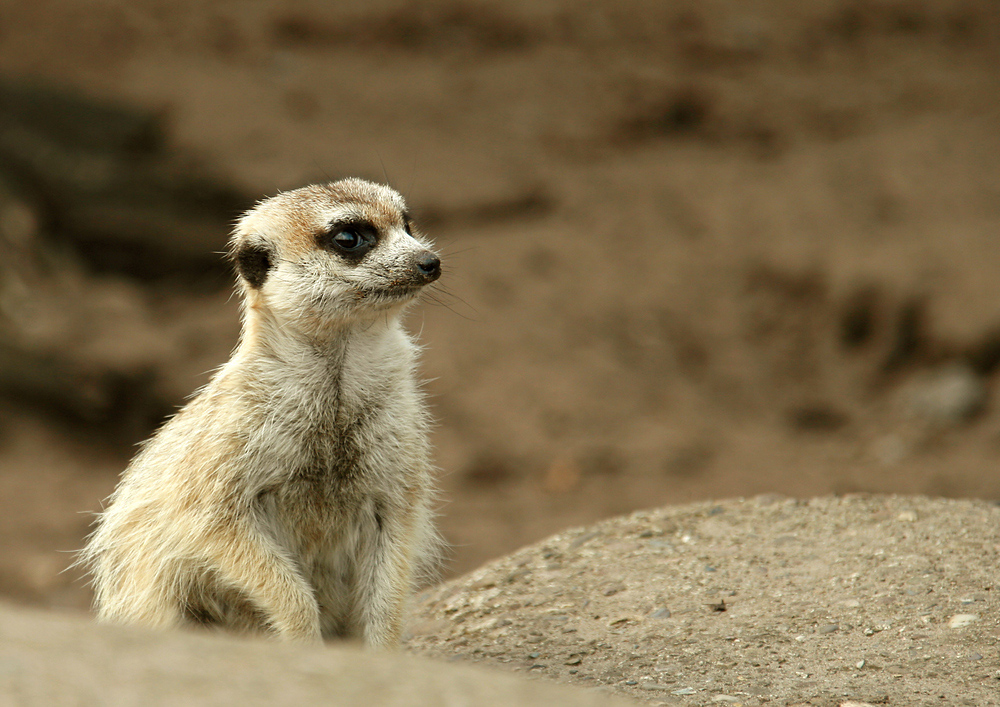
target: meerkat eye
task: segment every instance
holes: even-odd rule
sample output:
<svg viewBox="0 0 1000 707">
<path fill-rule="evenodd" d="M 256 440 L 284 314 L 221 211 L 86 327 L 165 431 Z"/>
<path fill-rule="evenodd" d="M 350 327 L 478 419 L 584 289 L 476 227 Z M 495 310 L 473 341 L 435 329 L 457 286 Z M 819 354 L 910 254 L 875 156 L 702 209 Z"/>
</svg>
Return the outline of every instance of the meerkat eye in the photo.
<svg viewBox="0 0 1000 707">
<path fill-rule="evenodd" d="M 338 253 L 350 259 L 361 259 L 376 243 L 376 234 L 374 228 L 364 225 L 347 224 L 334 227 L 330 231 L 320 234 L 318 238 L 321 246 Z"/>
<path fill-rule="evenodd" d="M 361 247 L 365 244 L 365 239 L 357 233 L 351 230 L 343 230 L 333 236 L 333 244 L 344 251 L 354 251 Z"/>
</svg>

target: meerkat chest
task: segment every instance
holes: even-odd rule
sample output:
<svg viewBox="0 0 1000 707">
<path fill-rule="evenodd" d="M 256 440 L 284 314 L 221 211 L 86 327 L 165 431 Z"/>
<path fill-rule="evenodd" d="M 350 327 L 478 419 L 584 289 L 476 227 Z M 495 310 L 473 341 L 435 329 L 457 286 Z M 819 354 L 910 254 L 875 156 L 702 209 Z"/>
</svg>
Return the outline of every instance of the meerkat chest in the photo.
<svg viewBox="0 0 1000 707">
<path fill-rule="evenodd" d="M 393 496 L 406 486 L 411 472 L 407 465 L 404 437 L 397 428 L 401 420 L 391 401 L 384 401 L 379 405 L 368 406 L 362 415 L 317 428 L 303 439 L 297 461 L 289 466 L 281 483 L 268 492 L 264 504 L 270 523 L 283 543 L 308 565 L 353 542 L 370 531 L 376 508 L 383 499 Z"/>
<path fill-rule="evenodd" d="M 319 379 L 302 376 L 294 387 L 285 386 L 286 396 L 275 413 L 274 428 L 282 430 L 282 442 L 271 446 L 282 458 L 272 460 L 278 476 L 265 494 L 266 508 L 276 523 L 300 541 L 319 542 L 322 535 L 332 533 L 367 514 L 375 500 L 398 492 L 413 472 L 412 459 L 422 456 L 422 408 L 409 369 L 384 356 L 341 360 L 336 375 Z"/>
</svg>

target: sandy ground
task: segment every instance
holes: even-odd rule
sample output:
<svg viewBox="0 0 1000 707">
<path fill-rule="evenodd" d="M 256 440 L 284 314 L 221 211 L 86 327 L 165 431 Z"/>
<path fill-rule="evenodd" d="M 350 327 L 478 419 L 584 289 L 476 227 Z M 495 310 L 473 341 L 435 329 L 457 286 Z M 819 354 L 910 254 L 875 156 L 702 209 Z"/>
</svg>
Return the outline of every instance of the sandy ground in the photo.
<svg viewBox="0 0 1000 707">
<path fill-rule="evenodd" d="M 480 663 L 560 682 L 612 688 L 615 692 L 659 705 L 981 705 L 1000 705 L 1000 596 L 996 584 L 1000 547 L 1000 505 L 980 502 L 935 500 L 917 497 L 852 496 L 804 501 L 767 495 L 753 499 L 699 504 L 646 511 L 555 535 L 433 590 L 421 598 L 409 650 L 447 660 Z"/>
<path fill-rule="evenodd" d="M 0 704 L 15 707 L 92 704 L 114 707 L 166 706 L 179 704 L 207 707 L 331 704 L 346 707 L 434 707 L 468 705 L 507 707 L 544 704 L 553 707 L 626 707 L 637 703 L 596 689 L 588 690 L 521 679 L 496 671 L 385 652 L 376 654 L 346 645 L 311 647 L 188 632 L 156 633 L 94 624 L 77 613 L 33 610 L 0 603 L 0 666 Z"/>
<path fill-rule="evenodd" d="M 999 12 L 991 1 L 865 2 L 656 3 L 645 0 L 577 6 L 567 2 L 217 2 L 141 0 L 79 4 L 40 0 L 0 7 L 0 75 L 49 82 L 163 112 L 174 150 L 197 155 L 230 183 L 255 196 L 349 173 L 390 181 L 407 195 L 424 230 L 439 242 L 446 269 L 440 288 L 409 320 L 423 341 L 442 487 L 441 524 L 453 550 L 446 578 L 571 525 L 660 504 L 778 492 L 798 497 L 861 491 L 1000 498 L 1000 417 L 994 399 L 1000 351 L 1000 253 Z M 150 392 L 168 408 L 181 403 L 229 353 L 238 331 L 237 309 L 224 282 L 208 289 L 87 270 L 68 255 L 56 286 L 3 293 L 3 324 L 42 354 L 54 351 L 117 370 L 147 372 Z M 113 431 L 55 421 L 8 396 L 0 410 L 0 592 L 22 603 L 84 608 L 88 589 L 66 567 L 94 512 L 155 420 L 137 416 Z M 49 224 L 45 204 L 37 204 L 36 222 Z M 204 252 L 221 250 L 222 229 Z"/>
</svg>

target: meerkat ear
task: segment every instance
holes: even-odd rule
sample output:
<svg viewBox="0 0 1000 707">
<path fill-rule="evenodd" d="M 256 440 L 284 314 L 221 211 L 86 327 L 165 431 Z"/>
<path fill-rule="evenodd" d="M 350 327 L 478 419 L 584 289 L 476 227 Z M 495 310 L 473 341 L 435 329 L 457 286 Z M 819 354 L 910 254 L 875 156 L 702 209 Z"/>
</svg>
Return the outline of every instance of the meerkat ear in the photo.
<svg viewBox="0 0 1000 707">
<path fill-rule="evenodd" d="M 238 273 L 244 278 L 251 287 L 258 289 L 264 284 L 272 263 L 271 253 L 267 247 L 260 243 L 243 243 L 238 247 L 233 256 Z"/>
</svg>

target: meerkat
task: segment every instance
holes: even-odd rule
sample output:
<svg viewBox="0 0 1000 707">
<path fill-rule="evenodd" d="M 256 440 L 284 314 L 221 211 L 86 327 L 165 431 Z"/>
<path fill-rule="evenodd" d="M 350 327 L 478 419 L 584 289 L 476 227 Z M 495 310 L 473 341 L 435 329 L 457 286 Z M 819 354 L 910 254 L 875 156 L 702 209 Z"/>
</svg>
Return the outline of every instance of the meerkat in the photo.
<svg viewBox="0 0 1000 707">
<path fill-rule="evenodd" d="M 284 639 L 313 642 L 338 637 L 358 639 L 371 648 L 398 645 L 406 602 L 415 580 L 425 577 L 437 559 L 439 544 L 432 517 L 432 470 L 428 439 L 428 418 L 414 371 L 417 347 L 401 326 L 401 312 L 442 272 L 439 258 L 413 229 L 404 199 L 391 188 L 355 178 L 285 192 L 261 202 L 239 219 L 229 244 L 243 296 L 243 330 L 233 356 L 197 395 L 144 444 L 123 475 L 80 556 L 92 573 L 98 619 L 158 628 L 210 624 L 239 632 L 272 634 Z"/>
</svg>

